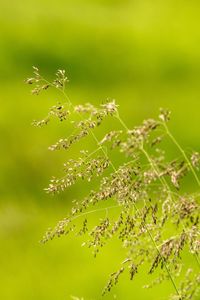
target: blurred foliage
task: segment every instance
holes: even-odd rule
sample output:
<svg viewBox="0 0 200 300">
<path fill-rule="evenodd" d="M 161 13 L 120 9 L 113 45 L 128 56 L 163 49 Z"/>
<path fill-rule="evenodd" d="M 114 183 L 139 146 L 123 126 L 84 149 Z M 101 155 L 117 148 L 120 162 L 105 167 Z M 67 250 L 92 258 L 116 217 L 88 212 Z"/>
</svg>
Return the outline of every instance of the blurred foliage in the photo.
<svg viewBox="0 0 200 300">
<path fill-rule="evenodd" d="M 66 131 L 59 123 L 42 130 L 32 128 L 30 124 L 33 119 L 44 115 L 48 107 L 57 100 L 62 100 L 59 95 L 52 92 L 51 96 L 44 94 L 39 98 L 30 97 L 28 88 L 22 82 L 31 72 L 32 65 L 36 65 L 50 78 L 58 68 L 66 68 L 70 80 L 69 94 L 75 103 L 88 101 L 98 103 L 109 97 L 114 97 L 120 105 L 121 114 L 129 126 L 137 124 L 144 118 L 156 115 L 160 106 L 167 107 L 172 110 L 172 128 L 179 141 L 186 147 L 199 148 L 200 70 L 200 23 L 199 16 L 200 2 L 195 0 L 186 1 L 86 0 L 60 0 L 56 2 L 45 1 L 9 1 L 1 0 L 0 21 L 0 92 L 1 98 L 0 121 L 1 145 L 0 150 L 1 158 L 0 189 L 1 198 L 0 209 L 1 268 L 0 273 L 1 286 L 0 297 L 4 299 L 49 299 L 70 299 L 70 295 L 84 297 L 85 300 L 100 299 L 101 291 L 109 275 L 116 267 L 122 255 L 122 250 L 118 247 L 118 243 L 110 244 L 97 259 L 93 260 L 90 252 L 80 248 L 81 241 L 70 237 L 41 246 L 38 242 L 46 228 L 53 225 L 66 214 L 72 199 L 86 193 L 86 188 L 80 185 L 80 190 L 71 189 L 62 196 L 51 198 L 42 191 L 51 175 L 55 174 L 68 155 L 64 153 L 60 156 L 48 152 L 47 147 Z M 140 288 L 148 281 L 148 276 L 143 275 L 130 282 L 125 277 L 111 295 L 105 295 L 105 299 L 122 299 L 130 300 L 137 295 L 137 299 L 157 299 L 171 292 L 171 286 L 166 284 L 151 292 Z"/>
</svg>

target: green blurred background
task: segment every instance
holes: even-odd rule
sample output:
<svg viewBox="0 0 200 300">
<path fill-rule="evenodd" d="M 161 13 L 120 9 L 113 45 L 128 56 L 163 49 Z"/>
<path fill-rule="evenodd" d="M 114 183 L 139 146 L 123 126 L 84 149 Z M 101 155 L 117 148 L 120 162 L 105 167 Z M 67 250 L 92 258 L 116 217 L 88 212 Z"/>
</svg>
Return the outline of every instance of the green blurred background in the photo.
<svg viewBox="0 0 200 300">
<path fill-rule="evenodd" d="M 50 177 L 58 173 L 69 153 L 50 153 L 46 148 L 66 131 L 59 123 L 40 130 L 30 126 L 33 119 L 43 117 L 51 104 L 62 99 L 54 92 L 43 93 L 40 97 L 30 96 L 29 88 L 22 81 L 31 74 L 33 65 L 37 65 L 47 77 L 51 78 L 58 68 L 65 68 L 70 80 L 68 92 L 72 100 L 76 103 L 90 102 L 99 103 L 108 97 L 116 99 L 120 106 L 121 115 L 131 127 L 146 118 L 156 116 L 160 107 L 168 107 L 173 111 L 171 127 L 178 139 L 184 146 L 199 149 L 200 90 L 199 86 L 200 72 L 200 2 L 193 0 L 189 1 L 117 0 L 101 0 L 15 1 L 0 0 L 0 95 L 1 99 L 0 118 L 1 145 L 0 149 L 1 161 L 0 184 L 0 262 L 0 299 L 9 300 L 40 300 L 70 299 L 70 295 L 81 296 L 86 300 L 94 300 L 101 299 L 101 291 L 108 278 L 109 274 L 119 266 L 124 253 L 116 241 L 108 244 L 97 259 L 93 259 L 91 252 L 81 247 L 81 240 L 72 236 L 55 240 L 43 246 L 38 243 L 45 230 L 66 215 L 71 205 L 71 199 L 87 193 L 83 186 L 79 185 L 58 197 L 50 197 L 43 192 L 43 188 L 47 186 Z M 164 297 L 173 291 L 170 284 L 165 284 L 152 290 L 145 290 L 141 288 L 150 278 L 142 273 L 132 283 L 124 276 L 117 287 L 103 299 L 149 299 L 156 300 Z"/>
</svg>

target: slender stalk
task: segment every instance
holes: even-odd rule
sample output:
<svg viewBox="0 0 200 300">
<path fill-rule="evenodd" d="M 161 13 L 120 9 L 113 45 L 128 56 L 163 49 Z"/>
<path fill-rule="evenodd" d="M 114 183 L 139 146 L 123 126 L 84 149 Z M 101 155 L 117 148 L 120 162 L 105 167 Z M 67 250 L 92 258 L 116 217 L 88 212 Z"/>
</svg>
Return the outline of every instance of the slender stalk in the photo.
<svg viewBox="0 0 200 300">
<path fill-rule="evenodd" d="M 174 143 L 182 154 L 186 161 L 198 185 L 200 188 L 200 181 L 191 163 L 182 147 L 180 145 L 172 134 L 169 130 L 168 127 L 164 121 L 163 123 L 162 123 L 167 133 L 170 138 Z"/>
<path fill-rule="evenodd" d="M 106 211 L 113 208 L 118 208 L 121 206 L 117 205 L 113 205 L 115 206 L 104 207 L 106 208 L 101 208 L 93 210 L 91 210 L 87 212 L 82 213 L 71 218 L 71 220 L 74 220 L 80 217 L 90 214 L 95 213 L 95 212 Z"/>
<path fill-rule="evenodd" d="M 153 244 L 162 260 L 169 277 L 178 296 L 180 297 L 180 294 L 177 287 L 175 282 L 165 261 L 165 260 L 160 251 L 151 233 L 145 223 L 143 224 L 146 229 L 149 236 Z M 134 206 L 137 212 L 140 213 L 140 212 L 137 208 L 134 202 Z"/>
<path fill-rule="evenodd" d="M 126 131 L 129 131 L 129 129 L 122 119 L 121 118 L 118 112 L 117 111 L 116 117 L 124 128 L 125 128 Z"/>
</svg>

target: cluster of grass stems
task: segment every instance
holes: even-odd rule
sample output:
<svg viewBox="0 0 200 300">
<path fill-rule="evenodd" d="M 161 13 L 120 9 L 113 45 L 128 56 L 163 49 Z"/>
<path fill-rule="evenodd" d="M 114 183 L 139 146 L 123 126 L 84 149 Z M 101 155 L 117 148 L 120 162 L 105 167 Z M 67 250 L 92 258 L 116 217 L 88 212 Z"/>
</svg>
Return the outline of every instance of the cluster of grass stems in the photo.
<svg viewBox="0 0 200 300">
<path fill-rule="evenodd" d="M 143 121 L 141 125 L 129 129 L 121 117 L 115 100 L 107 100 L 98 107 L 90 103 L 82 104 L 74 106 L 66 92 L 67 78 L 64 70 L 58 70 L 55 79 L 51 82 L 42 77 L 38 68 L 34 67 L 33 77 L 27 79 L 26 83 L 33 85 L 32 94 L 38 95 L 43 91 L 55 88 L 62 94 L 63 103 L 58 103 L 51 107 L 46 117 L 41 120 L 34 120 L 33 125 L 39 127 L 46 126 L 52 119 L 57 118 L 63 122 L 68 121 L 74 128 L 73 132 L 67 137 L 61 138 L 53 145 L 49 146 L 49 151 L 68 150 L 76 143 L 85 144 L 82 140 L 87 136 L 91 136 L 97 146 L 91 153 L 86 149 L 82 149 L 79 156 L 75 159 L 69 158 L 63 167 L 64 174 L 62 178 L 53 177 L 50 181 L 49 186 L 45 189 L 47 193 L 53 194 L 62 192 L 80 180 L 91 181 L 99 177 L 100 183 L 97 189 L 92 191 L 81 200 L 74 200 L 72 208 L 68 215 L 53 228 L 49 228 L 42 239 L 43 243 L 58 237 L 74 232 L 79 235 L 86 235 L 84 245 L 93 249 L 94 257 L 111 237 L 117 236 L 126 250 L 126 256 L 117 270 L 111 274 L 102 294 L 108 292 L 117 284 L 122 273 L 128 272 L 131 280 L 140 272 L 143 264 L 149 274 L 157 273 L 157 277 L 144 287 L 149 288 L 166 280 L 170 280 L 175 293 L 169 295 L 170 299 L 177 300 L 193 299 L 199 294 L 200 276 L 199 270 L 200 266 L 199 256 L 200 244 L 199 211 L 200 213 L 199 194 L 200 181 L 198 177 L 198 173 L 200 162 L 200 154 L 196 151 L 187 154 L 169 130 L 170 111 L 161 109 L 158 119 L 148 119 Z M 118 121 L 117 128 L 106 133 L 101 139 L 97 138 L 95 131 L 97 127 L 101 126 L 105 119 L 114 119 Z M 89 223 L 88 216 L 96 212 L 106 210 L 106 217 L 99 220 L 93 228 Z M 196 185 L 194 192 L 182 192 L 186 176 L 192 177 Z M 194 271 L 189 265 L 187 268 L 181 256 L 185 252 L 194 257 L 197 266 Z M 170 158 L 172 153 L 168 154 L 168 147 L 163 140 L 170 140 L 180 153 L 180 157 Z M 124 161 L 120 166 L 113 155 L 118 150 Z M 81 228 L 77 228 L 76 219 L 81 217 L 83 221 Z M 117 213 L 109 217 L 108 211 L 118 208 Z M 101 203 L 107 203 L 102 208 Z"/>
</svg>

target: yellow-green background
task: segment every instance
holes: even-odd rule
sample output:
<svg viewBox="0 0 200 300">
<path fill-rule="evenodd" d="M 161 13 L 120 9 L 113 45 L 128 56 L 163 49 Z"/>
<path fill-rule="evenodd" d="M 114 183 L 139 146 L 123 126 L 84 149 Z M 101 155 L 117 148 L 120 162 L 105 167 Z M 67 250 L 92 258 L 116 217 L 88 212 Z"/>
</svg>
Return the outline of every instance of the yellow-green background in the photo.
<svg viewBox="0 0 200 300">
<path fill-rule="evenodd" d="M 155 116 L 160 106 L 172 109 L 172 118 L 171 127 L 175 135 L 184 146 L 199 149 L 200 100 L 200 5 L 198 0 L 185 1 L 119 0 L 106 0 L 10 1 L 0 0 L 0 131 L 1 135 L 0 150 L 0 240 L 0 300 L 69 300 L 71 295 L 82 297 L 86 300 L 94 300 L 101 299 L 101 291 L 110 273 L 118 267 L 123 257 L 123 251 L 118 243 L 110 243 L 95 260 L 89 250 L 80 247 L 82 241 L 72 236 L 56 240 L 43 246 L 38 243 L 44 231 L 66 215 L 73 198 L 86 194 L 84 186 L 79 185 L 59 197 L 51 197 L 42 192 L 50 176 L 58 173 L 69 153 L 50 153 L 46 148 L 68 129 L 57 123 L 41 130 L 30 126 L 32 119 L 42 117 L 51 104 L 62 99 L 54 92 L 44 93 L 39 97 L 30 96 L 28 87 L 23 84 L 23 79 L 31 74 L 33 65 L 38 66 L 45 75 L 51 78 L 57 68 L 65 68 L 70 80 L 68 92 L 72 100 L 76 103 L 89 101 L 93 103 L 100 103 L 108 97 L 116 99 L 120 106 L 121 114 L 129 126 L 133 126 L 145 118 Z M 131 282 L 124 276 L 117 287 L 103 299 L 113 299 L 126 300 L 161 299 L 173 291 L 170 282 L 147 292 L 141 288 L 150 278 L 143 273 Z"/>
</svg>

